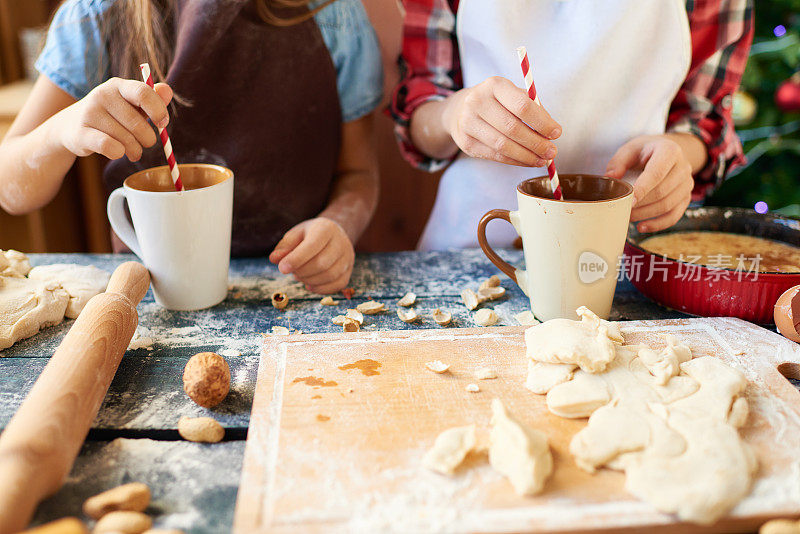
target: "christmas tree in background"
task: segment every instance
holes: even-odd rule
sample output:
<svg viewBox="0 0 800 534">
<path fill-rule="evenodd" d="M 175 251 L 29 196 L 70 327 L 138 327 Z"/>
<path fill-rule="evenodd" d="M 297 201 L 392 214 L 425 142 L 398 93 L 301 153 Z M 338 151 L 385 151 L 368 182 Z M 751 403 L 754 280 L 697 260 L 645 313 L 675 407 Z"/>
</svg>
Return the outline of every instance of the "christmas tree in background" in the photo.
<svg viewBox="0 0 800 534">
<path fill-rule="evenodd" d="M 755 8 L 755 38 L 740 90 L 734 97 L 734 116 L 739 134 L 742 139 L 748 163 L 732 171 L 728 179 L 706 203 L 713 205 L 736 206 L 754 208 L 759 212 L 776 211 L 785 215 L 800 217 L 800 0 L 759 0 Z"/>
</svg>

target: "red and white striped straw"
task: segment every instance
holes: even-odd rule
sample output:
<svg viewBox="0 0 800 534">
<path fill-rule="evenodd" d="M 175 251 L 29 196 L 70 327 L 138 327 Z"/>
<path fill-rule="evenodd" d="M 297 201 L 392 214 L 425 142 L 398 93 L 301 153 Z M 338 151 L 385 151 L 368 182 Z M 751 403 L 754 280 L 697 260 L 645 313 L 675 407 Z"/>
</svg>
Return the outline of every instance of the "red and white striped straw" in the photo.
<svg viewBox="0 0 800 534">
<path fill-rule="evenodd" d="M 158 130 L 166 158 L 169 165 L 171 175 L 176 191 L 184 191 L 184 187 L 181 180 L 178 165 L 176 161 L 171 143 L 166 129 L 158 127 Z M 154 83 L 152 77 L 150 68 L 148 63 L 144 63 L 140 65 L 143 80 L 149 87 L 154 88 Z"/>
<path fill-rule="evenodd" d="M 530 98 L 541 107 L 541 103 L 538 97 L 533 78 L 532 70 L 528 58 L 526 47 L 522 46 L 516 49 L 518 54 L 527 92 Z M 557 171 L 553 160 L 547 161 L 547 169 L 550 180 L 551 190 L 556 200 L 561 200 L 563 195 L 561 189 Z"/>
</svg>

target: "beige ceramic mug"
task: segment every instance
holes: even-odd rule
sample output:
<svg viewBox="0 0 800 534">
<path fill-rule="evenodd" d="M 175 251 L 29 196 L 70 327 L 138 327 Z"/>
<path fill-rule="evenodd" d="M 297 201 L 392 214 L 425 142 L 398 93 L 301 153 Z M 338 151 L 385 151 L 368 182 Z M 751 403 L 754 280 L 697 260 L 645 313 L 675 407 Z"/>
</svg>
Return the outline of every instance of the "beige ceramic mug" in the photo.
<svg viewBox="0 0 800 534">
<path fill-rule="evenodd" d="M 499 269 L 515 281 L 530 299 L 531 309 L 537 318 L 544 321 L 554 318 L 577 318 L 576 309 L 580 306 L 586 306 L 602 318 L 608 318 L 617 281 L 617 268 L 626 237 L 632 205 L 632 185 L 622 181 L 596 175 L 559 175 L 560 181 L 565 200 L 555 200 L 550 190 L 547 176 L 529 179 L 517 186 L 518 211 L 496 209 L 485 213 L 478 226 L 478 241 L 485 254 Z M 502 260 L 487 242 L 485 228 L 491 219 L 502 219 L 511 223 L 522 239 L 526 270 L 519 270 Z"/>
</svg>

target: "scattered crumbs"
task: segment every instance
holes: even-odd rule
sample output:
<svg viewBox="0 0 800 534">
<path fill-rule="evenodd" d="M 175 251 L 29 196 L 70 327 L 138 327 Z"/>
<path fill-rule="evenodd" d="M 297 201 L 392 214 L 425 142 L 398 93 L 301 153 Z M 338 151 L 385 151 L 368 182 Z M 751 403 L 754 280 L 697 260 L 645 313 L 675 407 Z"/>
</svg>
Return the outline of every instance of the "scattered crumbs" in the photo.
<svg viewBox="0 0 800 534">
<path fill-rule="evenodd" d="M 450 368 L 449 364 L 446 364 L 438 360 L 436 360 L 429 362 L 425 363 L 425 367 L 431 371 L 440 374 L 446 372 Z"/>
<path fill-rule="evenodd" d="M 359 369 L 364 376 L 372 376 L 380 374 L 377 369 L 382 365 L 381 363 L 371 359 L 363 359 L 356 362 L 337 367 L 341 370 Z"/>
<path fill-rule="evenodd" d="M 477 384 L 471 383 L 465 387 L 465 390 L 472 393 L 476 393 L 480 391 L 480 387 Z"/>
<path fill-rule="evenodd" d="M 330 417 L 325 415 L 319 414 L 316 417 L 317 420 L 323 422 L 329 421 L 330 419 Z"/>
<path fill-rule="evenodd" d="M 302 382 L 309 386 L 314 386 L 331 387 L 339 385 L 334 381 L 326 381 L 321 378 L 310 376 L 305 377 L 299 377 L 294 379 L 292 383 L 298 383 Z"/>
<path fill-rule="evenodd" d="M 149 351 L 153 350 L 152 345 L 154 341 L 149 330 L 144 327 L 137 327 L 137 328 L 128 347 L 128 350 L 145 349 Z"/>
<path fill-rule="evenodd" d="M 495 371 L 488 367 L 483 367 L 476 370 L 473 375 L 477 380 L 481 380 L 496 379 L 497 375 Z"/>
<path fill-rule="evenodd" d="M 219 354 L 224 357 L 239 357 L 243 354 L 238 350 L 229 348 L 221 351 Z"/>
<path fill-rule="evenodd" d="M 313 400 L 314 399 L 320 399 L 323 397 L 320 395 L 314 395 L 310 398 Z"/>
</svg>

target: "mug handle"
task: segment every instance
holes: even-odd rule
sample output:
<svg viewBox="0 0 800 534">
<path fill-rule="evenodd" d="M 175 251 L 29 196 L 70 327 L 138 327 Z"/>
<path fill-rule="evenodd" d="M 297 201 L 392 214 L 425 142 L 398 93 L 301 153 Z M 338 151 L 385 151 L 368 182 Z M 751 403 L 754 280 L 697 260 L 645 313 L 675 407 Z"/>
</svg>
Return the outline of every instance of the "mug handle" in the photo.
<svg viewBox="0 0 800 534">
<path fill-rule="evenodd" d="M 135 231 L 126 214 L 124 208 L 124 203 L 126 199 L 125 189 L 121 187 L 114 190 L 109 197 L 107 207 L 107 214 L 111 227 L 124 244 L 140 258 L 142 257 Z"/>
<path fill-rule="evenodd" d="M 517 232 L 520 236 L 518 212 L 501 209 L 493 209 L 486 213 L 479 222 L 477 232 L 478 241 L 481 248 L 484 253 L 493 264 L 516 283 L 520 287 L 524 294 L 528 295 L 527 282 L 527 273 L 523 270 L 517 269 L 501 258 L 490 246 L 486 237 L 486 227 L 489 222 L 494 219 L 502 219 L 512 224 Z"/>
</svg>

